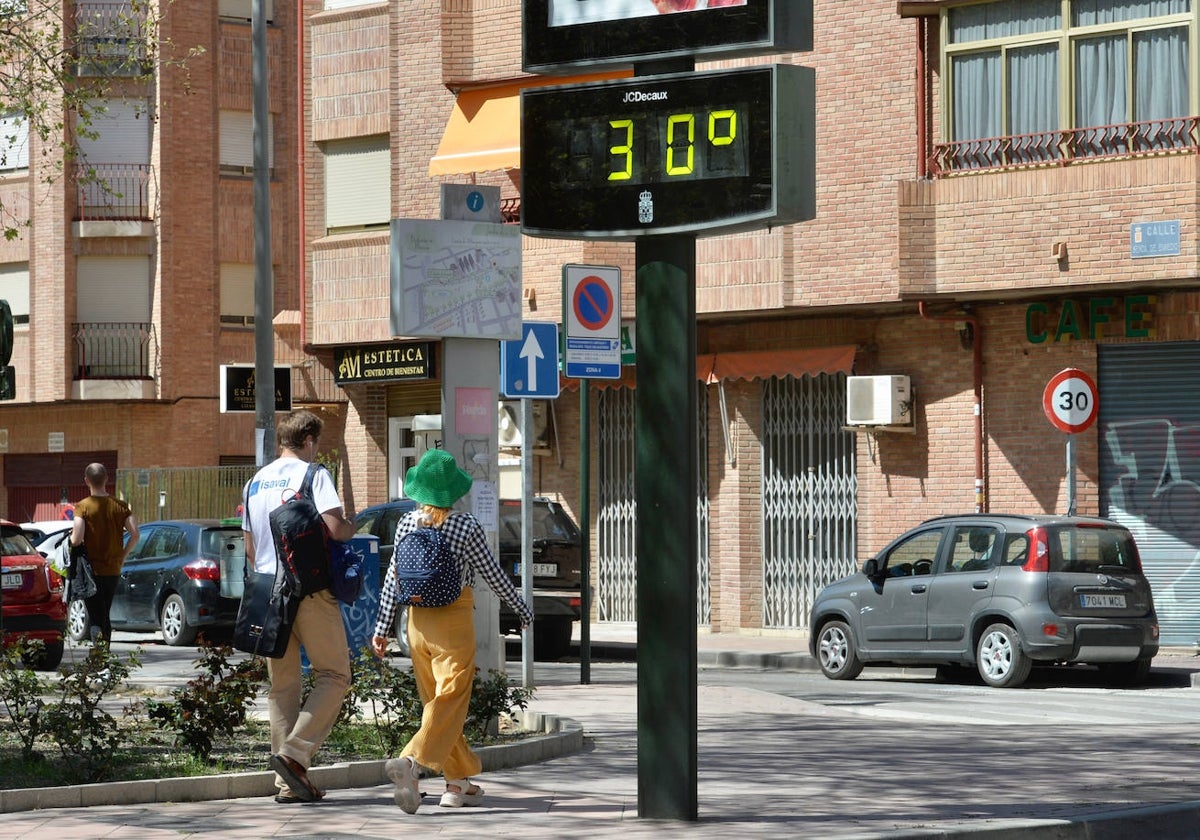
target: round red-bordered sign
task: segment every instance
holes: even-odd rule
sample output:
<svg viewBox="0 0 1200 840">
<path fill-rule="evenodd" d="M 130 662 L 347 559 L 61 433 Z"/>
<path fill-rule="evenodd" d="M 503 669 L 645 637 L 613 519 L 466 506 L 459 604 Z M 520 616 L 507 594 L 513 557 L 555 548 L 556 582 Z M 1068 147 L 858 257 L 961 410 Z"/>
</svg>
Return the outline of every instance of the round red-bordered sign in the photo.
<svg viewBox="0 0 1200 840">
<path fill-rule="evenodd" d="M 578 284 L 574 292 L 572 302 L 574 314 L 579 324 L 586 329 L 594 331 L 602 330 L 611 320 L 615 308 L 613 291 L 604 279 L 593 274 L 584 277 Z"/>
<path fill-rule="evenodd" d="M 1053 376 L 1043 392 L 1043 409 L 1051 424 L 1063 432 L 1074 434 L 1084 431 L 1095 422 L 1098 412 L 1098 391 L 1095 383 L 1089 375 L 1078 369 L 1068 368 Z"/>
</svg>

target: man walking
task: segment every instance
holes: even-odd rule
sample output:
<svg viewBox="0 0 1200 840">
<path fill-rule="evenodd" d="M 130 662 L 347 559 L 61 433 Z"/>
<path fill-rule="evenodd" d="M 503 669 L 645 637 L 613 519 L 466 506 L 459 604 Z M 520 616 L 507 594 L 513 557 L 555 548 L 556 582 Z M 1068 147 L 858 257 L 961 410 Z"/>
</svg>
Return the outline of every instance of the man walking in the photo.
<svg viewBox="0 0 1200 840">
<path fill-rule="evenodd" d="M 111 607 L 125 559 L 139 540 L 139 529 L 128 502 L 112 497 L 107 491 L 108 472 L 102 463 L 92 463 L 85 468 L 84 479 L 89 489 L 89 496 L 75 505 L 70 543 L 73 547 L 84 546 L 97 586 L 96 593 L 85 600 L 89 619 L 91 641 L 101 640 L 106 644 L 111 642 L 112 630 L 110 618 Z M 123 543 L 125 532 L 130 536 Z"/>
<path fill-rule="evenodd" d="M 270 684 L 268 698 L 271 744 L 270 766 L 277 773 L 275 801 L 281 803 L 310 802 L 325 796 L 306 776 L 312 759 L 334 725 L 351 680 L 348 644 L 339 604 L 328 588 L 302 598 L 297 610 L 285 656 L 266 659 Z M 276 574 L 278 562 L 269 514 L 297 492 L 316 454 L 323 421 L 308 410 L 295 410 L 284 417 L 277 426 L 277 441 L 281 455 L 276 460 L 260 469 L 244 490 L 243 526 L 247 559 L 258 573 Z M 319 468 L 313 477 L 312 497 L 332 538 L 343 541 L 354 537 L 354 520 L 348 518 L 328 471 Z M 301 705 L 302 679 L 300 649 L 302 644 L 312 668 L 313 688 Z"/>
</svg>

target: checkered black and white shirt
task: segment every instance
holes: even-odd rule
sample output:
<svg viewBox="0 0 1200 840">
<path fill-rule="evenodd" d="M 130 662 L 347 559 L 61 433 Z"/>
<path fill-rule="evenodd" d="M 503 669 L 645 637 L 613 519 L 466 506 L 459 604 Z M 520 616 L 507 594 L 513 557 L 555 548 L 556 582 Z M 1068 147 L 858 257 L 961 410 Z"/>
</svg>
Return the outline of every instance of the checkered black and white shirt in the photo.
<svg viewBox="0 0 1200 840">
<path fill-rule="evenodd" d="M 534 617 L 531 610 L 518 593 L 489 548 L 484 530 L 474 515 L 468 512 L 455 512 L 448 516 L 442 527 L 448 543 L 460 565 L 463 587 L 474 586 L 476 573 L 480 575 L 500 598 L 510 605 L 524 624 L 532 623 Z M 383 583 L 374 635 L 385 637 L 394 635 L 394 619 L 397 606 L 397 582 L 394 551 L 392 560 Z M 404 516 L 399 522 L 393 541 L 394 548 L 404 536 L 421 526 L 423 513 L 418 508 Z"/>
</svg>

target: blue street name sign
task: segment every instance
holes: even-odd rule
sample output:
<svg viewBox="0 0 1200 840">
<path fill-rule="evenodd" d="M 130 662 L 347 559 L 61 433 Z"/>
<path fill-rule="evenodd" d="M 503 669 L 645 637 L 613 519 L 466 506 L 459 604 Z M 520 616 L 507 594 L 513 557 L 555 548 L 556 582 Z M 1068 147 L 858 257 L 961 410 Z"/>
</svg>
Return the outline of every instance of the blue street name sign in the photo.
<svg viewBox="0 0 1200 840">
<path fill-rule="evenodd" d="M 558 325 L 553 323 L 522 322 L 522 339 L 500 341 L 500 355 L 501 393 L 508 398 L 552 399 L 558 397 L 560 392 Z"/>
</svg>

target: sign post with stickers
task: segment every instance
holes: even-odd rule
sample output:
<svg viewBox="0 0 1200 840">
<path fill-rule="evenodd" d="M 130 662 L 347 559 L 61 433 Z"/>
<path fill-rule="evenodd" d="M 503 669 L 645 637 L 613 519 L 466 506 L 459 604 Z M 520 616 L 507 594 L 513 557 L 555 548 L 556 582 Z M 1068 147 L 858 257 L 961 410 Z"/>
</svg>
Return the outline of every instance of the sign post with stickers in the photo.
<svg viewBox="0 0 1200 840">
<path fill-rule="evenodd" d="M 1067 435 L 1066 450 L 1066 466 L 1068 515 L 1075 515 L 1077 504 L 1076 475 L 1076 440 L 1075 435 L 1091 427 L 1097 418 L 1099 402 L 1096 384 L 1089 375 L 1079 369 L 1069 368 L 1061 371 L 1050 379 L 1043 393 L 1043 409 L 1051 424 Z"/>
<path fill-rule="evenodd" d="M 698 466 L 696 363 L 696 237 L 800 222 L 815 216 L 815 73 L 789 63 L 695 73 L 695 62 L 811 50 L 813 0 L 523 0 L 523 70 L 533 73 L 633 67 L 634 78 L 599 83 L 531 88 L 521 92 L 522 231 L 530 236 L 635 241 L 635 312 L 638 334 L 634 491 L 638 511 L 635 536 L 640 660 L 649 667 L 638 668 L 638 799 L 639 817 L 697 820 L 697 533 L 678 524 L 694 519 Z M 620 281 L 584 265 L 564 269 L 565 374 L 586 379 L 620 375 Z M 584 530 L 583 576 L 588 581 L 588 385 L 581 386 L 581 525 Z M 589 586 L 582 587 L 581 678 L 586 683 Z"/>
</svg>

